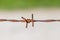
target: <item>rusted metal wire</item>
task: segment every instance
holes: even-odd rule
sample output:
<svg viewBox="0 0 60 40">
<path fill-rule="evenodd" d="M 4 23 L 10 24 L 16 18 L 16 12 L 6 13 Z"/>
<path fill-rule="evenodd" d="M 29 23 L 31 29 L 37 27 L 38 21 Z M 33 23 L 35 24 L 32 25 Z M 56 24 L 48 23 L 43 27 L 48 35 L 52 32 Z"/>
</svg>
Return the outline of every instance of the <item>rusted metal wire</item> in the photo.
<svg viewBox="0 0 60 40">
<path fill-rule="evenodd" d="M 24 20 L 20 20 L 10 19 L 0 19 L 0 22 L 8 21 L 11 22 L 26 22 L 26 29 L 28 25 L 28 23 L 32 22 L 32 27 L 34 27 L 34 22 L 60 22 L 60 20 L 49 19 L 47 20 L 34 20 L 33 17 L 33 13 L 32 15 L 32 19 L 25 19 L 24 17 L 20 17 Z"/>
<path fill-rule="evenodd" d="M 26 19 L 26 21 L 24 20 L 18 20 L 10 19 L 12 20 L 4 19 L 0 19 L 0 22 L 6 21 L 13 22 L 25 22 L 29 23 L 32 22 L 32 20 L 30 19 Z M 60 20 L 56 20 L 50 19 L 52 20 L 47 19 L 49 20 L 33 20 L 34 23 L 35 22 L 59 22 Z"/>
</svg>

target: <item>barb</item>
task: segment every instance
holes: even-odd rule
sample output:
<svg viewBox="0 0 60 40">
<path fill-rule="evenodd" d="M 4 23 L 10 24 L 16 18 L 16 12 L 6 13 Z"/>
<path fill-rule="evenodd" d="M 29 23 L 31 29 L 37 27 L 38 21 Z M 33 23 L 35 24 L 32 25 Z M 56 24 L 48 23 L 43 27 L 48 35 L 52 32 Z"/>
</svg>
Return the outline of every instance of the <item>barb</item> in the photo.
<svg viewBox="0 0 60 40">
<path fill-rule="evenodd" d="M 34 22 L 60 22 L 60 20 L 49 19 L 47 20 L 34 20 L 33 13 L 32 15 L 32 19 L 27 19 L 23 17 L 20 17 L 24 20 L 20 20 L 12 19 L 0 19 L 0 22 L 8 21 L 11 22 L 26 22 L 26 29 L 28 27 L 28 23 L 32 22 L 32 27 L 34 27 Z"/>
</svg>

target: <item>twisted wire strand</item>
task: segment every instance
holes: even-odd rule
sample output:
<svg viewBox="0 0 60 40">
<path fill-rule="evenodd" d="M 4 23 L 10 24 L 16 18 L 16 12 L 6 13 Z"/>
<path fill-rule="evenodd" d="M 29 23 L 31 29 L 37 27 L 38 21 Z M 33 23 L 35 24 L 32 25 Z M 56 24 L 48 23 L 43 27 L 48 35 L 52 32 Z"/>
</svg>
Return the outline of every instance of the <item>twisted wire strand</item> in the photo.
<svg viewBox="0 0 60 40">
<path fill-rule="evenodd" d="M 13 22 L 27 22 L 24 20 L 20 20 L 10 19 L 12 20 L 4 19 L 0 19 L 0 22 L 6 21 Z M 60 20 L 54 20 L 50 19 L 52 20 L 33 20 L 33 22 L 56 22 L 56 21 L 60 22 Z M 32 21 L 31 20 L 31 22 L 32 22 Z"/>
</svg>

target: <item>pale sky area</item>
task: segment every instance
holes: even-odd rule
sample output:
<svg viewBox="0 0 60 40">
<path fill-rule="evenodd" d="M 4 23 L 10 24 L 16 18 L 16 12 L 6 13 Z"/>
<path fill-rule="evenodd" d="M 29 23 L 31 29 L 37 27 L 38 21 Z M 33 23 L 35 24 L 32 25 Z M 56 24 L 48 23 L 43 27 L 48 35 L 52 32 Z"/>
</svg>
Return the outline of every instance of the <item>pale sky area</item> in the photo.
<svg viewBox="0 0 60 40">
<path fill-rule="evenodd" d="M 25 27 L 25 22 L 21 23 L 22 22 L 0 22 L 0 40 L 60 40 L 60 22 L 42 22 L 44 23 L 40 22 L 35 22 L 34 29 L 31 24 L 32 23 L 29 24 L 27 30 Z M 42 20 L 47 19 L 56 19 L 56 20 L 60 19 L 60 9 L 35 9 L 37 10 L 33 9 L 31 10 L 27 10 L 23 11 L 19 10 L 21 11 L 0 11 L 0 18 L 5 19 L 16 19 L 21 20 L 22 18 L 21 19 L 22 16 L 26 18 L 31 18 L 31 14 L 33 13 L 34 15 L 34 19 L 38 19 L 36 20 L 40 19 L 40 20 L 44 19 Z"/>
</svg>

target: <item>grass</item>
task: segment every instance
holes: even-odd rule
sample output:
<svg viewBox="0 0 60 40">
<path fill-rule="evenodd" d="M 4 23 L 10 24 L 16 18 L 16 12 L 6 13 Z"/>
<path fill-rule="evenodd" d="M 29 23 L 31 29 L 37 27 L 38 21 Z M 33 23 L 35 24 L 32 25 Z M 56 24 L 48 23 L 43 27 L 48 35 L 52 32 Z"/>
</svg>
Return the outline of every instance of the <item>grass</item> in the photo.
<svg viewBox="0 0 60 40">
<path fill-rule="evenodd" d="M 6 8 L 7 9 L 15 9 L 13 8 L 17 9 L 21 9 L 28 8 L 41 7 L 60 7 L 60 0 L 0 0 L 0 8 L 2 9 Z"/>
</svg>

